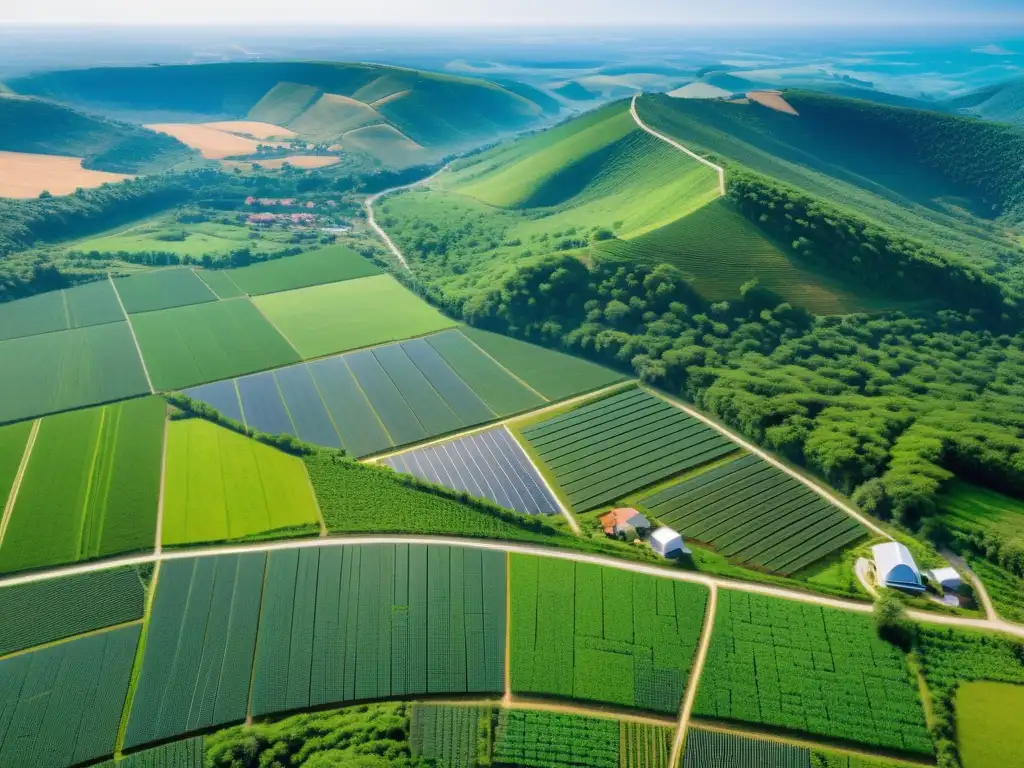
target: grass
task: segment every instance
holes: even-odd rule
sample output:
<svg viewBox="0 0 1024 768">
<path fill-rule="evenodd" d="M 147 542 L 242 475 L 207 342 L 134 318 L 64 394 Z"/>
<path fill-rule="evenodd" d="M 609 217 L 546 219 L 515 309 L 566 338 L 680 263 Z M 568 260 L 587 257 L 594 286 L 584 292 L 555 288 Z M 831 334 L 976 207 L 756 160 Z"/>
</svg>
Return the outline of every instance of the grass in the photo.
<svg viewBox="0 0 1024 768">
<path fill-rule="evenodd" d="M 151 397 L 44 418 L 6 534 L 0 547 L 0 570 L 7 572 L 67 563 L 153 547 L 160 477 L 165 405 L 163 399 Z"/>
<path fill-rule="evenodd" d="M 122 399 L 150 392 L 127 322 L 119 322 L 0 342 L 0 423 L 18 420 L 54 412 Z"/>
<path fill-rule="evenodd" d="M 970 567 L 981 580 L 997 612 L 1002 617 L 1008 620 L 1024 624 L 1024 578 L 1019 577 L 981 557 L 971 557 L 970 562 Z"/>
<path fill-rule="evenodd" d="M 113 253 L 124 252 L 164 252 L 198 259 L 206 254 L 223 255 L 242 248 L 260 251 L 271 251 L 286 247 L 288 233 L 261 233 L 258 239 L 250 238 L 251 230 L 246 226 L 209 222 L 183 224 L 168 217 L 157 217 L 120 230 L 74 243 L 71 250 L 83 252 Z"/>
<path fill-rule="evenodd" d="M 1024 764 L 1024 753 L 1021 749 L 1020 734 L 1024 724 L 1024 686 L 993 682 L 969 682 L 958 687 L 955 702 L 957 743 L 964 768 L 988 768 L 993 765 L 1002 768 L 1021 768 Z"/>
<path fill-rule="evenodd" d="M 939 501 L 942 519 L 952 530 L 966 534 L 981 533 L 991 530 L 997 532 L 1010 541 L 1024 542 L 1024 502 L 988 489 L 955 479 L 949 483 Z"/>
<path fill-rule="evenodd" d="M 318 523 L 317 507 L 302 460 L 203 420 L 188 419 L 171 422 L 169 426 L 162 542 L 171 545 L 237 540 L 260 534 L 314 526 Z"/>
<path fill-rule="evenodd" d="M 162 269 L 138 273 L 115 280 L 115 286 L 126 311 L 130 314 L 160 310 L 212 301 L 218 298 L 195 273 L 190 267 Z"/>
<path fill-rule="evenodd" d="M 339 352 L 426 334 L 452 326 L 453 322 L 410 292 L 387 274 L 257 297 L 253 302 L 295 346 L 305 359 L 320 357 Z"/>
<path fill-rule="evenodd" d="M 255 264 L 223 273 L 243 292 L 252 295 L 259 295 L 273 293 L 380 274 L 381 270 L 347 246 L 337 245 L 306 252 L 298 255 Z"/>
<path fill-rule="evenodd" d="M 240 298 L 136 315 L 132 320 L 136 335 L 154 385 L 159 390 L 177 389 L 297 362 L 298 356 L 289 344 L 248 299 Z"/>
</svg>

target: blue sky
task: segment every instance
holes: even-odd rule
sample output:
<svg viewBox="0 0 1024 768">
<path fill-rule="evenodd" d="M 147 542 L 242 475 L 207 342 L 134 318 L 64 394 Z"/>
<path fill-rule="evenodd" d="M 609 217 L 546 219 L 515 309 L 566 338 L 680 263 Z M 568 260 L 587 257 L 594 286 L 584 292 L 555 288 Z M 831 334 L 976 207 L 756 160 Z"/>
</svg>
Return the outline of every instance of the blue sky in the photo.
<svg viewBox="0 0 1024 768">
<path fill-rule="evenodd" d="M 272 23 L 325 23 L 358 26 L 441 26 L 464 25 L 484 26 L 613 25 L 735 26 L 845 25 L 868 26 L 1024 26 L 1024 0 L 284 0 L 61 0 L 0 0 L 0 22 L 187 23 L 261 24 Z"/>
</svg>

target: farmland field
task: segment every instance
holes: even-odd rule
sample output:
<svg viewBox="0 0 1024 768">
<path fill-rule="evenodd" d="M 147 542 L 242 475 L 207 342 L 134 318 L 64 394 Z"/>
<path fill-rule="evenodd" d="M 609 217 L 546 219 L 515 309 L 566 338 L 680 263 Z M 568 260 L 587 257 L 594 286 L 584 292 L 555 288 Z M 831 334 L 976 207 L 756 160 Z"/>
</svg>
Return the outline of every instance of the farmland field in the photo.
<svg viewBox="0 0 1024 768">
<path fill-rule="evenodd" d="M 572 768 L 577 765 L 592 768 L 620 768 L 620 724 L 614 720 L 541 712 L 502 709 L 499 714 L 493 758 L 496 763 L 538 768 Z"/>
<path fill-rule="evenodd" d="M 0 341 L 58 331 L 123 321 L 124 317 L 109 279 L 99 281 L 0 304 Z"/>
<path fill-rule="evenodd" d="M 0 151 L 0 197 L 23 198 L 37 198 L 44 190 L 54 195 L 69 195 L 79 188 L 91 189 L 106 183 L 115 183 L 131 177 L 127 175 L 84 169 L 81 158 L 42 154 Z"/>
<path fill-rule="evenodd" d="M 922 627 L 920 631 L 920 647 L 923 672 L 934 699 L 949 697 L 961 683 L 986 680 L 1013 684 L 1024 685 L 1024 661 L 1021 657 L 1021 645 L 1003 636 L 988 636 L 959 630 Z"/>
<path fill-rule="evenodd" d="M 266 555 L 261 553 L 175 560 L 162 563 L 151 617 L 148 624 L 146 646 L 124 740 L 125 749 L 244 719 L 246 714 Z"/>
<path fill-rule="evenodd" d="M 531 344 L 509 337 L 466 326 L 461 329 L 466 336 L 510 372 L 549 400 L 558 400 L 574 395 L 601 388 L 626 379 L 626 375 L 588 361 Z"/>
<path fill-rule="evenodd" d="M 696 715 L 754 723 L 921 754 L 931 754 L 932 746 L 917 688 L 903 652 L 879 638 L 870 616 L 762 596 L 720 590 L 712 640 L 693 711 Z"/>
<path fill-rule="evenodd" d="M 640 505 L 661 523 L 684 532 L 686 538 L 709 543 L 720 553 L 748 567 L 789 575 L 864 537 L 867 532 L 860 523 L 790 476 L 755 456 L 748 454 L 658 492 L 641 500 Z"/>
<path fill-rule="evenodd" d="M 253 679 L 252 710 L 257 715 L 331 703 L 425 694 L 499 693 L 503 690 L 505 619 L 505 554 L 456 547 L 396 544 L 392 545 L 357 545 L 270 553 L 268 560 Z"/>
<path fill-rule="evenodd" d="M 347 246 L 335 245 L 293 256 L 263 262 L 223 272 L 241 291 L 252 296 L 279 292 L 381 274 L 381 270 Z M 210 272 L 203 272 L 203 277 L 209 276 Z"/>
<path fill-rule="evenodd" d="M 609 503 L 680 472 L 722 457 L 738 447 L 719 433 L 666 402 L 640 389 L 632 389 L 525 428 L 523 434 L 552 473 L 572 506 L 578 511 L 586 511 Z"/>
<path fill-rule="evenodd" d="M 405 288 L 388 274 L 369 277 L 262 296 L 253 299 L 257 306 L 296 347 L 305 359 L 316 358 L 340 352 L 426 334 L 455 324 Z"/>
<path fill-rule="evenodd" d="M 419 703 L 413 703 L 410 714 L 410 750 L 413 756 L 434 760 L 437 765 L 452 768 L 475 768 L 478 764 L 478 735 L 482 719 L 488 721 L 486 727 L 490 730 L 490 720 L 495 710 L 488 707 L 435 705 Z"/>
<path fill-rule="evenodd" d="M 23 458 L 32 427 L 32 422 L 24 422 L 0 428 L 0 510 L 5 509 L 13 485 Z"/>
<path fill-rule="evenodd" d="M 971 568 L 984 585 L 999 615 L 1007 620 L 1019 623 L 1024 623 L 1024 579 L 979 557 L 972 557 L 969 562 Z"/>
<path fill-rule="evenodd" d="M 587 700 L 670 713 L 678 710 L 702 627 L 708 593 L 706 587 L 589 565 L 513 554 L 511 561 L 511 679 L 514 692 Z"/>
<path fill-rule="evenodd" d="M 687 733 L 685 750 L 680 768 L 718 768 L 723 765 L 732 768 L 810 768 L 810 753 L 808 749 L 765 739 L 742 736 L 719 732 L 690 728 Z"/>
<path fill-rule="evenodd" d="M 127 322 L 108 324 L 4 341 L 0 342 L 0 423 L 131 397 L 150 392 Z"/>
<path fill-rule="evenodd" d="M 985 546 L 986 534 L 993 532 L 999 534 L 1008 542 L 1024 544 L 1024 502 L 988 489 L 957 480 L 952 480 L 939 500 L 942 521 L 956 534 L 982 550 Z"/>
<path fill-rule="evenodd" d="M 4 705 L 0 712 L 0 765 L 33 768 L 63 768 L 113 754 L 123 706 L 127 693 L 141 627 L 134 625 L 70 641 L 0 661 L 0 699 Z"/>
<path fill-rule="evenodd" d="M 202 736 L 173 742 L 149 749 L 123 756 L 122 760 L 116 762 L 112 761 L 100 764 L 99 768 L 148 768 L 203 768 L 204 742 Z"/>
<path fill-rule="evenodd" d="M 62 564 L 153 547 L 154 543 L 166 403 L 161 398 L 150 397 L 44 418 L 8 527 L 0 547 L 0 572 Z M 55 476 L 64 479 L 55 484 Z"/>
<path fill-rule="evenodd" d="M 278 144 L 275 142 L 259 142 L 205 125 L 184 123 L 163 123 L 146 125 L 151 130 L 170 135 L 185 144 L 199 151 L 205 159 L 218 159 L 255 154 L 260 143 Z"/>
<path fill-rule="evenodd" d="M 175 254 L 180 257 L 189 257 L 198 262 L 204 255 L 225 256 L 243 247 L 253 251 L 265 253 L 279 250 L 287 246 L 291 236 L 288 232 L 262 231 L 258 240 L 250 238 L 251 230 L 245 225 L 208 221 L 185 225 L 172 216 L 162 216 L 149 219 L 129 227 L 76 242 L 72 247 L 74 252 L 105 254 L 148 252 L 165 252 Z"/>
<path fill-rule="evenodd" d="M 105 627 L 141 619 L 143 614 L 145 593 L 139 574 L 135 568 L 123 567 L 67 577 L 0 588 L 0 626 L 4 627 L 0 641 L 0 656 Z"/>
<path fill-rule="evenodd" d="M 1022 768 L 1024 764 L 1024 752 L 1021 748 L 1020 736 L 1024 721 L 1024 685 L 988 682 L 971 682 L 959 686 L 956 695 L 956 727 L 958 746 L 964 768 L 987 768 L 994 765 L 1003 768 Z"/>
<path fill-rule="evenodd" d="M 189 419 L 169 422 L 162 540 L 164 545 L 235 540 L 276 531 L 310 531 L 318 522 L 316 502 L 302 460 L 239 434 L 201 419 Z"/>
<path fill-rule="evenodd" d="M 214 292 L 219 299 L 226 299 L 244 297 L 245 293 L 234 281 L 231 276 L 232 270 L 218 269 L 196 269 L 196 273 L 209 289 Z"/>
<path fill-rule="evenodd" d="M 155 311 L 214 301 L 218 298 L 196 274 L 191 268 L 177 267 L 137 273 L 129 276 L 116 279 L 114 285 L 126 310 L 130 314 Z"/>
<path fill-rule="evenodd" d="M 165 310 L 134 316 L 132 322 L 154 386 L 161 390 L 176 389 L 298 362 L 298 355 L 274 327 L 264 319 L 248 299 L 239 298 Z"/>
</svg>

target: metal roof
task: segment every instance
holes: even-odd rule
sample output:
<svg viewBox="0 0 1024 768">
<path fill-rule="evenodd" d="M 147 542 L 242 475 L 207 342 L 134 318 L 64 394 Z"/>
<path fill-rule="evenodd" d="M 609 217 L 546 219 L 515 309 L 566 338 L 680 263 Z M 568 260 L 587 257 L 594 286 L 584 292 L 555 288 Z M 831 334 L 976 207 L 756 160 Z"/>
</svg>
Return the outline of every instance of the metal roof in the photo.
<svg viewBox="0 0 1024 768">
<path fill-rule="evenodd" d="M 879 583 L 886 585 L 918 590 L 923 589 L 920 572 L 911 554 L 905 545 L 895 541 L 891 541 L 871 547 L 873 554 Z"/>
</svg>

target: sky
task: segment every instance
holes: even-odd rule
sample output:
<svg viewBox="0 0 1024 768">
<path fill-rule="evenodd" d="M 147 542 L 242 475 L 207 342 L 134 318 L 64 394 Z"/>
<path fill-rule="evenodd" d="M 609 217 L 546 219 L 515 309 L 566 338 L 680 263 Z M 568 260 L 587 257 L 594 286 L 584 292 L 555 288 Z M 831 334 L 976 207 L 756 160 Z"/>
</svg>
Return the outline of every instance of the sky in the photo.
<svg viewBox="0 0 1024 768">
<path fill-rule="evenodd" d="M 358 27 L 551 26 L 673 25 L 682 27 L 825 26 L 1024 26 L 1024 0 L 382 0 L 171 0 L 0 0 L 0 23 L 151 24 L 326 24 Z"/>
</svg>

